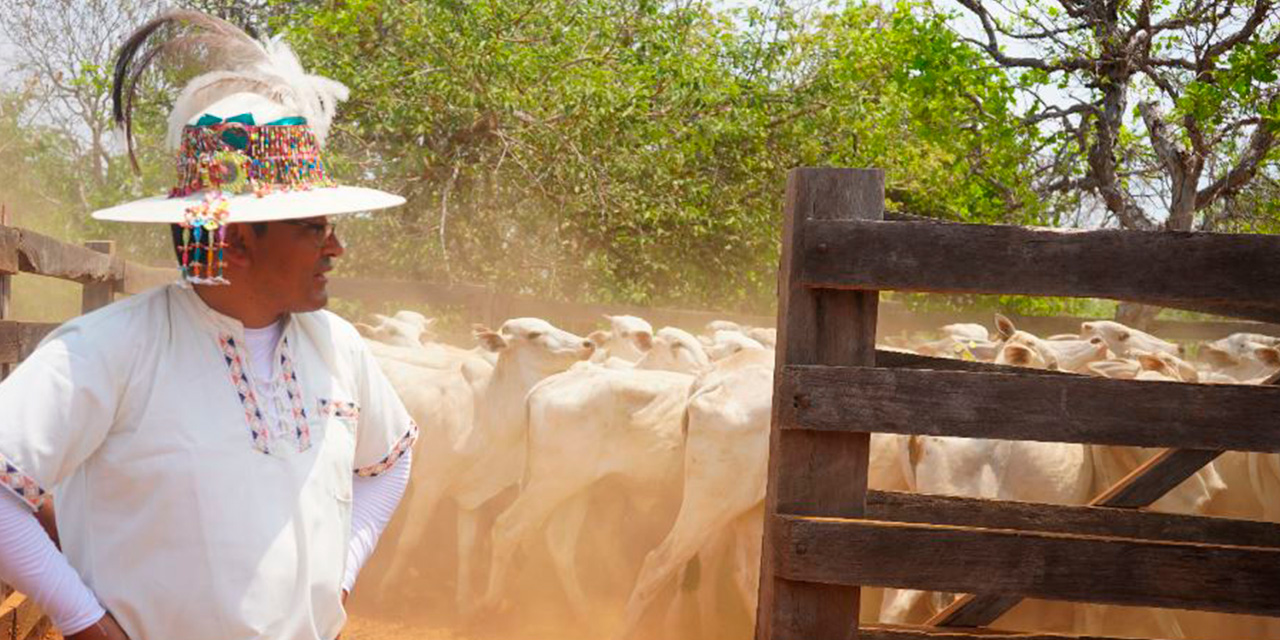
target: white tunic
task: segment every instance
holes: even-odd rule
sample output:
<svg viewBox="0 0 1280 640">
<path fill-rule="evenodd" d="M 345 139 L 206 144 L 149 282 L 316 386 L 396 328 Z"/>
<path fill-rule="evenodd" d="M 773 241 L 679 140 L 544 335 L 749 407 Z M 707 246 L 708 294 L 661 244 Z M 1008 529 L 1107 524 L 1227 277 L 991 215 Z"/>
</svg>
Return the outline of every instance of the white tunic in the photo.
<svg viewBox="0 0 1280 640">
<path fill-rule="evenodd" d="M 133 640 L 333 640 L 345 621 L 339 595 L 350 529 L 352 472 L 371 476 L 391 466 L 416 438 L 416 428 L 352 325 L 326 311 L 296 314 L 287 320 L 276 353 L 278 376 L 268 397 L 260 397 L 248 382 L 242 324 L 209 309 L 192 290 L 173 284 L 119 302 L 60 326 L 0 387 L 0 483 L 35 507 L 54 490 L 63 552 Z M 265 403 L 272 403 L 280 421 L 269 421 Z"/>
</svg>

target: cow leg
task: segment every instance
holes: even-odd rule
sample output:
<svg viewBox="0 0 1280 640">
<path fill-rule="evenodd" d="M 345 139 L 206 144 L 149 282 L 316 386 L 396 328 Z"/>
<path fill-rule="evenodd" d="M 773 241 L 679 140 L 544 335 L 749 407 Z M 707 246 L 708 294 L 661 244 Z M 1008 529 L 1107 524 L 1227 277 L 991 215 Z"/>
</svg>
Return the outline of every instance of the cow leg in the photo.
<svg viewBox="0 0 1280 640">
<path fill-rule="evenodd" d="M 576 555 L 579 539 L 588 509 L 589 501 L 588 492 L 581 492 L 563 505 L 551 516 L 544 531 L 544 537 L 550 552 L 555 570 L 572 609 L 580 621 L 589 621 L 591 608 L 576 571 Z"/>
<path fill-rule="evenodd" d="M 569 498 L 584 491 L 591 483 L 589 478 L 565 478 L 541 483 L 534 481 L 526 487 L 513 504 L 497 518 L 492 530 L 492 555 L 487 590 L 480 604 L 481 610 L 491 610 L 500 604 L 513 557 L 528 537 L 545 523 L 546 519 Z"/>
<path fill-rule="evenodd" d="M 679 568 L 676 579 L 676 591 L 666 614 L 663 625 L 668 638 L 686 637 L 701 638 L 705 635 L 701 631 L 708 628 L 715 615 L 716 595 L 720 587 L 720 580 L 729 541 L 729 532 L 724 529 L 716 534 L 688 561 Z M 695 599 L 697 606 L 695 620 L 693 603 Z"/>
<path fill-rule="evenodd" d="M 759 584 L 760 563 L 763 538 L 763 511 L 758 508 L 741 517 L 734 525 L 736 559 L 734 566 L 735 583 L 748 613 L 754 621 L 756 612 Z"/>
<path fill-rule="evenodd" d="M 400 525 L 395 531 L 388 530 L 392 535 L 383 535 L 383 544 L 390 544 L 391 548 L 380 554 L 375 554 L 374 558 L 384 557 L 387 561 L 377 563 L 373 576 L 377 577 L 375 591 L 383 599 L 388 598 L 395 599 L 399 595 L 416 593 L 414 588 L 424 577 L 413 564 L 419 560 L 418 553 L 426 537 L 427 528 L 443 496 L 443 482 L 425 481 L 419 484 L 409 486 L 413 493 L 407 493 L 400 509 L 402 513 Z"/>
<path fill-rule="evenodd" d="M 671 531 L 659 546 L 647 555 L 625 609 L 621 626 L 615 636 L 619 640 L 631 637 L 635 632 L 643 615 L 662 590 L 684 566 L 688 562 L 705 547 L 712 536 L 719 533 L 736 513 L 717 512 L 711 505 L 697 506 L 691 505 L 686 491 L 686 499 Z M 703 577 L 707 574 L 704 566 Z"/>
<path fill-rule="evenodd" d="M 472 580 L 474 571 L 473 564 L 477 539 L 477 534 L 480 515 L 479 509 L 466 509 L 460 505 L 457 516 L 457 531 L 458 557 L 456 602 L 459 614 L 466 619 L 475 613 L 474 591 Z"/>
</svg>

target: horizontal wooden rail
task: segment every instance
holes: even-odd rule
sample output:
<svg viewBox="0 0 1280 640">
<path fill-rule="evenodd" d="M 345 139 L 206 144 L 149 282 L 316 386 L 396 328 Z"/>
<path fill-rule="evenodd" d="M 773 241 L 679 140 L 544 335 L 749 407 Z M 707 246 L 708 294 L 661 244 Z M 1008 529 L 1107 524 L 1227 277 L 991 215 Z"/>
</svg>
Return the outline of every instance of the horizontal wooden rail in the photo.
<svg viewBox="0 0 1280 640">
<path fill-rule="evenodd" d="M 152 267 L 130 262 L 125 262 L 123 284 L 117 289 L 120 293 L 131 295 L 137 294 L 157 286 L 177 282 L 179 273 L 177 268 L 162 268 Z"/>
<path fill-rule="evenodd" d="M 1163 541 L 1262 547 L 1280 549 L 1280 524 L 1223 518 L 1171 514 L 1105 507 L 1056 505 L 879 491 L 868 491 L 867 518 L 871 520 L 1033 531 Z"/>
<path fill-rule="evenodd" d="M 788 580 L 824 584 L 882 586 L 934 591 L 997 594 L 1079 602 L 1173 608 L 1280 616 L 1280 549 L 1155 541 L 1010 530 L 798 516 L 776 515 L 768 522 L 775 544 L 770 551 L 778 575 Z"/>
<path fill-rule="evenodd" d="M 780 374 L 778 393 L 779 417 L 782 428 L 845 432 L 873 432 L 1133 446 L 1268 452 L 1280 452 L 1280 389 L 1269 387 L 1118 380 L 1077 376 L 1047 376 L 852 367 L 788 366 Z"/>
<path fill-rule="evenodd" d="M 1088 297 L 1158 302 L 1184 308 L 1195 308 L 1274 323 L 1280 318 L 1280 236 L 1103 230 L 1078 231 L 986 225 L 814 220 L 807 230 L 805 251 L 801 252 L 801 281 L 808 286 L 825 288 Z"/>
<path fill-rule="evenodd" d="M 0 273 L 12 274 L 22 272 L 35 274 L 82 283 L 122 279 L 124 275 L 124 262 L 87 248 L 69 244 L 29 230 L 12 227 L 0 227 Z"/>
<path fill-rule="evenodd" d="M 958 630 L 904 625 L 860 624 L 859 640 L 1121 640 L 1117 638 L 1044 633 L 1032 633 L 985 628 Z"/>
</svg>

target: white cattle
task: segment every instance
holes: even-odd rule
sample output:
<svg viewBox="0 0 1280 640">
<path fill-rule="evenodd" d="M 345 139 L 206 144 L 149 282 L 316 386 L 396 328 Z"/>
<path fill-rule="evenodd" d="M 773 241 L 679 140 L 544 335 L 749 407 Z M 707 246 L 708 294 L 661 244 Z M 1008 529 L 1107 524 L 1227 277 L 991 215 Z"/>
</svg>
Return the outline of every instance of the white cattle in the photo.
<svg viewBox="0 0 1280 640">
<path fill-rule="evenodd" d="M 457 505 L 458 551 L 457 599 L 460 611 L 472 606 L 472 578 L 479 509 L 500 492 L 520 482 L 526 451 L 524 397 L 537 382 L 591 356 L 594 344 L 537 318 L 520 318 L 506 321 L 497 332 L 479 327 L 474 334 L 483 348 L 497 355 L 494 368 L 468 368 L 461 364 L 452 369 L 430 369 L 388 359 L 379 360 L 393 385 L 420 425 L 421 433 L 416 450 L 423 451 L 414 464 L 413 496 L 400 544 L 406 549 L 420 543 L 427 523 L 441 499 L 450 499 Z"/>
<path fill-rule="evenodd" d="M 651 347 L 639 361 L 635 363 L 634 369 L 647 370 L 663 370 L 695 374 L 703 371 L 710 366 L 710 359 L 699 340 L 689 333 L 675 327 L 663 327 L 652 340 Z"/>
<path fill-rule="evenodd" d="M 746 335 L 764 346 L 768 349 L 774 349 L 776 345 L 777 335 L 777 330 L 774 328 L 764 328 L 756 327 L 748 330 Z"/>
<path fill-rule="evenodd" d="M 1098 320 L 1081 323 L 1080 339 L 1101 338 L 1115 355 L 1123 357 L 1129 355 L 1134 350 L 1146 352 L 1162 352 L 1177 356 L 1183 352 L 1177 344 L 1165 341 L 1147 333 L 1113 321 Z"/>
<path fill-rule="evenodd" d="M 1250 333 L 1237 333 L 1223 339 L 1202 345 L 1199 357 L 1212 367 L 1212 371 L 1235 381 L 1256 381 L 1280 371 L 1280 338 Z"/>
<path fill-rule="evenodd" d="M 556 533 L 548 536 L 553 562 L 574 611 L 586 622 L 592 608 L 577 576 L 574 558 L 592 487 L 605 478 L 618 481 L 632 498 L 658 505 L 674 503 L 678 492 L 683 445 L 681 419 L 693 376 L 682 373 L 644 369 L 613 369 L 602 367 L 579 367 L 544 380 L 527 395 L 529 459 L 518 499 L 496 520 L 492 533 L 492 558 L 488 588 L 480 607 L 488 611 L 500 606 L 514 555 L 554 515 L 557 522 L 548 528 Z"/>
<path fill-rule="evenodd" d="M 756 605 L 772 393 L 773 351 L 742 351 L 722 361 L 695 384 L 685 414 L 684 482 L 679 514 L 662 543 L 647 555 L 627 604 L 616 638 L 630 638 L 637 630 L 641 620 L 658 596 L 674 582 L 681 569 L 696 557 L 703 559 L 700 590 L 704 607 L 703 626 L 715 626 L 705 605 L 714 598 L 715 553 L 728 551 L 734 588 L 749 615 L 754 615 Z M 899 436 L 873 434 L 869 485 L 875 489 L 904 490 L 908 487 L 896 451 L 905 440 Z"/>
<path fill-rule="evenodd" d="M 940 329 L 943 335 L 952 337 L 963 340 L 969 340 L 981 342 L 986 342 L 990 341 L 991 337 L 988 330 L 984 325 L 976 323 L 956 323 L 945 325 Z"/>
<path fill-rule="evenodd" d="M 636 362 L 651 348 L 654 332 L 650 323 L 638 317 L 626 315 L 603 315 L 610 324 L 610 329 L 592 332 L 588 337 L 597 347 L 591 361 L 601 365 L 615 358 L 619 364 Z"/>
<path fill-rule="evenodd" d="M 707 335 L 712 335 L 718 331 L 734 331 L 744 333 L 748 330 L 748 328 L 736 322 L 725 320 L 714 320 L 707 323 L 704 329 Z"/>
<path fill-rule="evenodd" d="M 1090 363 L 1106 359 L 1108 348 L 1102 338 L 1045 340 L 1025 331 L 1018 330 L 1008 318 L 997 314 L 997 327 L 1004 341 L 995 359 L 995 363 L 1035 368 L 1060 370 L 1078 373 L 1086 373 Z"/>
<path fill-rule="evenodd" d="M 372 314 L 379 323 L 372 325 L 358 322 L 354 323 L 358 331 L 367 338 L 392 345 L 412 347 L 420 345 L 435 338 L 432 329 L 436 322 L 435 318 L 428 318 L 417 312 L 401 310 L 391 316 Z"/>
<path fill-rule="evenodd" d="M 1106 490 L 1150 457 L 1150 450 L 1077 444 L 985 440 L 920 436 L 911 438 L 911 476 L 918 492 L 1057 504 L 1084 504 L 1094 496 Z M 1180 379 L 1182 375 L 1195 376 L 1194 368 L 1169 353 L 1143 353 L 1132 347 L 1132 336 L 1123 341 L 1136 359 L 1103 361 L 1109 349 L 1098 334 L 1087 340 L 1043 340 L 1017 330 L 1006 318 L 998 317 L 997 324 L 1006 340 L 997 363 L 1115 373 L 1125 377 L 1142 377 L 1146 372 L 1159 379 Z M 1136 622 L 1108 619 L 1106 607 L 1075 607 L 1030 601 L 1015 609 L 1001 621 L 1013 627 L 1046 631 L 1102 633 L 1110 626 L 1121 626 L 1131 631 L 1135 624 L 1180 638 L 1177 619 L 1167 612 L 1156 612 Z M 1186 513 L 1200 512 L 1223 487 L 1221 478 L 1211 464 L 1154 504 L 1153 508 Z M 918 591 L 886 590 L 881 620 L 895 623 L 920 622 L 923 615 L 935 613 L 940 603 Z"/>
<path fill-rule="evenodd" d="M 701 341 L 709 358 L 714 361 L 721 360 L 740 351 L 747 350 L 764 351 L 766 346 L 749 337 L 743 332 L 727 330 L 717 330 L 711 338 L 703 338 Z"/>
</svg>

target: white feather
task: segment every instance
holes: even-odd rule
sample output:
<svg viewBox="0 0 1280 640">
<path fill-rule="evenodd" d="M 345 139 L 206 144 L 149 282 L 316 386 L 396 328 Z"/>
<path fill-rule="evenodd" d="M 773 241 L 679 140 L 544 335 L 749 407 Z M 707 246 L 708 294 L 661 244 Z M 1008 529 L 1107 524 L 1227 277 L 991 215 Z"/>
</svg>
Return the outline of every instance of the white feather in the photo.
<svg viewBox="0 0 1280 640">
<path fill-rule="evenodd" d="M 279 76 L 292 91 L 295 106 L 307 120 L 321 145 L 323 145 L 335 114 L 338 102 L 346 100 L 349 95 L 349 89 L 339 82 L 320 76 L 306 73 L 294 52 L 281 37 L 277 36 L 262 43 L 268 60 L 258 69 Z"/>
<path fill-rule="evenodd" d="M 198 76 L 189 82 L 176 99 L 169 117 L 167 143 L 174 149 L 180 144 L 183 128 L 192 120 L 220 100 L 235 93 L 248 92 L 258 94 L 281 105 L 307 120 L 319 144 L 323 146 L 335 114 L 338 102 L 347 99 L 349 91 L 345 85 L 322 76 L 307 74 L 292 49 L 279 37 L 260 43 L 260 58 L 237 69 L 213 71 Z M 238 114 L 214 114 L 225 117 Z"/>
</svg>

